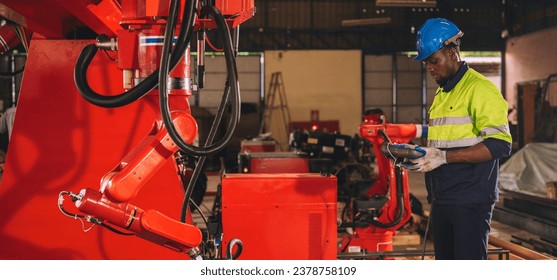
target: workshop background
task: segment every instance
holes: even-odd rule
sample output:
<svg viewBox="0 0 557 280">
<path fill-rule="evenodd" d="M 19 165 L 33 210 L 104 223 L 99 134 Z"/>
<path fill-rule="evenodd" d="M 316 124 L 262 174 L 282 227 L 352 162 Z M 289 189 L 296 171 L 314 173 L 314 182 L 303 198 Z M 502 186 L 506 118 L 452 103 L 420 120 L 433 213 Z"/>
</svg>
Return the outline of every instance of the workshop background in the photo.
<svg viewBox="0 0 557 280">
<path fill-rule="evenodd" d="M 255 14 L 239 26 L 237 64 L 242 100 L 242 118 L 228 147 L 206 162 L 208 206 L 221 194 L 217 189 L 222 172 L 241 173 L 240 156 L 254 140 L 261 141 L 255 146 L 266 151 L 266 144 L 270 142 L 274 153 L 291 151 L 291 132 L 295 129 L 318 129 L 324 132 L 358 138 L 363 113 L 379 108 L 389 123 L 427 125 L 427 111 L 433 99 L 437 85 L 427 73 L 423 64 L 414 61 L 416 31 L 428 18 L 443 17 L 452 20 L 464 33 L 461 49 L 463 59 L 496 84 L 509 104 L 509 121 L 513 138 L 513 155 L 518 155 L 528 165 L 507 165 L 502 172 L 502 188 L 532 197 L 524 202 L 516 197 L 501 202 L 513 210 L 495 212 L 495 219 L 506 225 L 529 231 L 536 238 L 505 235 L 514 244 L 520 243 L 548 258 L 557 257 L 557 227 L 555 191 L 555 167 L 542 156 L 557 154 L 557 85 L 557 2 L 548 0 L 502 0 L 498 1 L 456 0 L 257 0 L 242 2 L 253 3 Z M 26 159 L 20 153 L 7 183 L 0 185 L 0 201 L 9 201 L 0 215 L 0 244 L 10 249 L 0 251 L 0 259 L 133 258 L 181 258 L 150 247 L 141 255 L 121 251 L 117 245 L 138 246 L 139 242 L 108 239 L 98 228 L 93 245 L 70 248 L 72 236 L 82 234 L 81 226 L 62 216 L 55 207 L 59 188 L 80 185 L 95 188 L 103 174 L 118 162 L 141 136 L 150 131 L 154 114 L 145 112 L 142 104 L 102 114 L 98 122 L 115 124 L 108 130 L 103 130 L 100 123 L 90 134 L 82 132 L 80 125 L 91 122 L 96 111 L 80 104 L 77 96 L 68 97 L 56 86 L 73 87 L 73 64 L 82 47 L 97 37 L 103 27 L 92 17 L 102 15 L 94 9 L 103 5 L 120 6 L 135 1 L 117 0 L 77 0 L 72 4 L 46 0 L 0 0 L 0 86 L 0 112 L 35 99 L 41 103 L 23 111 L 26 117 L 15 118 L 14 131 L 20 125 L 20 149 L 31 146 L 31 156 Z M 205 48 L 205 87 L 193 89 L 189 102 L 199 129 L 198 142 L 206 138 L 221 101 L 222 89 L 230 74 L 226 72 L 226 58 L 219 49 L 223 44 L 216 31 L 206 30 L 212 43 Z M 35 235 L 47 222 L 35 223 L 27 216 L 42 210 L 57 216 L 52 222 L 58 229 L 41 237 Z M 192 84 L 196 84 L 198 47 L 192 42 L 191 69 Z M 535 187 L 527 182 L 516 182 L 516 177 L 525 169 L 540 181 Z M 2 163 L 10 154 L 8 133 L 1 133 Z M 172 176 L 173 168 L 167 163 L 152 184 L 166 183 L 164 176 Z M 111 84 L 103 89 L 120 89 L 114 81 L 121 77 L 96 78 L 94 84 L 99 87 L 109 79 Z M 18 186 L 32 186 L 42 190 L 30 199 Z M 528 208 L 530 212 L 524 222 L 507 213 Z M 97 166 L 85 162 L 100 155 L 108 162 Z M 25 78 L 28 83 L 27 96 L 19 95 Z M 67 170 L 61 177 L 48 172 L 56 168 Z M 422 177 L 411 177 L 411 184 L 422 185 Z M 36 65 L 28 70 L 27 60 L 32 58 Z M 53 12 L 36 16 L 34 11 L 48 10 Z M 425 144 L 420 137 L 411 140 L 417 144 Z M 181 203 L 165 205 L 164 212 Z M 60 66 L 49 67 L 54 60 L 60 60 Z M 96 147 L 93 140 L 107 141 Z M 108 61 L 113 58 L 109 55 L 98 60 Z M 422 188 L 421 199 L 427 212 Z M 155 190 L 143 196 L 158 195 Z M 48 131 L 62 129 L 60 134 Z M 117 123 L 120 117 L 128 122 Z M 78 146 L 72 141 L 84 141 Z M 100 67 L 101 71 L 116 72 Z"/>
</svg>

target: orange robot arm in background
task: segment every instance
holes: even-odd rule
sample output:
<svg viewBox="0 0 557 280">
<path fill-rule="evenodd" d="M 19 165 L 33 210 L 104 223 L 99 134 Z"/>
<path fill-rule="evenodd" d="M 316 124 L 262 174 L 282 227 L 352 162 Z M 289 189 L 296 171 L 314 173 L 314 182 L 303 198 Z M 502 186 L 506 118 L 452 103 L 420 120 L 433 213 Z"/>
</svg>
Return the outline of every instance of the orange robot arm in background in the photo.
<svg viewBox="0 0 557 280">
<path fill-rule="evenodd" d="M 379 172 L 379 176 L 377 180 L 367 193 L 368 197 L 376 195 L 384 196 L 389 195 L 390 199 L 382 210 L 386 213 L 377 218 L 378 222 L 385 224 L 391 224 L 395 221 L 397 216 L 402 215 L 396 225 L 391 225 L 386 229 L 395 230 L 403 225 L 409 220 L 411 215 L 407 171 L 405 169 L 397 171 L 401 173 L 397 180 L 394 163 L 384 155 L 382 151 L 381 147 L 385 140 L 381 134 L 384 133 L 390 140 L 393 144 L 401 144 L 408 143 L 413 139 L 419 137 L 423 137 L 424 129 L 428 129 L 422 125 L 412 124 L 394 124 L 374 121 L 367 116 L 366 119 L 360 126 L 360 135 L 372 143 L 374 149 Z M 402 195 L 402 200 L 397 198 Z"/>
</svg>

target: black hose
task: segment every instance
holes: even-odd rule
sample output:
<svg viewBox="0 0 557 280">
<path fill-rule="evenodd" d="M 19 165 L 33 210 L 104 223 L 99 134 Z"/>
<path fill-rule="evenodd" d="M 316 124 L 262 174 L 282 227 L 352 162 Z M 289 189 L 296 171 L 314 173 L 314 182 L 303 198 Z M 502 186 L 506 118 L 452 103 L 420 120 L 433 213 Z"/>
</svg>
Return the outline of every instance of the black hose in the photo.
<svg viewBox="0 0 557 280">
<path fill-rule="evenodd" d="M 402 174 L 403 172 L 402 168 L 395 164 L 394 169 L 395 167 L 395 172 L 397 203 L 397 215 L 394 220 L 388 223 L 382 223 L 377 221 L 373 219 L 366 219 L 366 221 L 375 226 L 382 228 L 388 228 L 397 225 L 401 220 L 403 216 L 404 212 L 404 191 L 402 182 L 403 178 Z M 384 130 L 378 130 L 378 134 L 383 138 L 384 142 L 390 144 L 391 142 L 387 134 Z"/>
<path fill-rule="evenodd" d="M 182 205 L 181 220 L 184 223 L 186 218 L 187 209 L 189 209 L 190 198 L 192 195 L 198 178 L 203 170 L 203 167 L 208 156 L 200 156 L 197 162 L 191 178 L 187 188 L 186 194 Z M 231 86 L 227 86 L 224 93 L 218 108 L 219 108 L 216 115 L 214 119 L 210 130 L 207 137 L 204 147 L 210 146 L 213 142 L 216 135 L 218 131 L 218 128 L 224 116 L 226 106 L 230 93 L 230 87 Z M 237 48 L 238 38 L 236 35 L 233 44 L 235 47 L 234 57 L 237 55 Z M 229 76 L 227 76 L 226 83 L 228 85 L 229 83 Z M 237 34 L 237 28 L 233 30 Z"/>
<path fill-rule="evenodd" d="M 165 125 L 170 134 L 171 129 L 175 129 L 174 125 L 170 116 L 167 87 L 168 72 L 170 72 L 169 59 L 171 56 L 171 52 L 173 40 L 173 36 L 175 29 L 180 2 L 176 0 L 171 0 L 168 18 L 166 25 L 160 65 L 158 74 L 160 83 L 159 88 L 159 95 L 161 111 Z M 194 186 L 197 180 L 196 171 L 200 173 L 198 166 L 194 169 L 194 173 L 188 185 L 182 206 L 180 221 L 184 223 L 186 222 L 186 214 L 189 207 L 190 199 L 193 192 Z M 191 22 L 191 26 L 193 26 L 193 22 L 189 19 L 183 18 L 183 22 Z M 191 4 L 190 5 L 198 1 L 187 1 Z M 165 118 L 165 117 L 170 118 L 170 123 Z M 165 112 L 169 115 L 169 116 L 166 116 Z"/>
<path fill-rule="evenodd" d="M 23 73 L 25 68 L 24 68 L 11 72 L 0 72 L 0 78 L 11 78 L 19 74 Z"/>
<path fill-rule="evenodd" d="M 227 246 L 226 257 L 227 260 L 234 260 L 238 258 L 241 254 L 243 249 L 243 245 L 242 241 L 236 238 L 232 238 Z M 233 249 L 235 245 L 237 245 L 237 249 L 236 253 L 232 255 L 232 249 Z"/>
<path fill-rule="evenodd" d="M 231 87 L 227 85 L 229 85 L 230 76 L 227 76 L 226 83 L 226 88 L 217 111 L 217 113 L 214 119 L 209 132 L 207 138 L 203 147 L 211 146 L 218 131 L 218 128 L 224 116 L 226 108 L 230 94 Z M 180 220 L 185 223 L 186 217 L 187 209 L 189 209 L 190 198 L 192 195 L 196 182 L 202 171 L 207 157 L 206 155 L 201 155 L 198 159 L 194 170 L 186 191 L 182 205 L 181 217 Z M 234 118 L 230 118 L 229 127 L 233 127 Z"/>
<path fill-rule="evenodd" d="M 421 254 L 422 252 L 421 259 L 424 260 L 425 258 L 425 253 L 427 244 L 427 240 L 430 226 L 431 219 L 433 211 L 433 205 L 432 203 L 430 212 L 428 216 L 426 227 L 424 235 L 424 241 L 423 239 L 422 249 Z"/>
<path fill-rule="evenodd" d="M 187 209 L 189 209 L 190 197 L 192 196 L 195 185 L 203 169 L 207 156 L 200 156 L 198 159 L 187 187 L 186 192 L 182 206 L 181 219 L 182 222 L 185 222 L 186 217 Z M 224 109 L 229 95 L 230 87 L 227 87 L 224 95 L 219 106 L 219 109 L 213 121 L 213 123 L 207 137 L 206 142 L 204 146 L 209 146 L 213 141 L 218 131 L 219 125 L 224 115 Z"/>
<path fill-rule="evenodd" d="M 382 228 L 386 228 L 394 226 L 398 224 L 401 220 L 404 213 L 404 195 L 402 179 L 402 173 L 403 171 L 401 167 L 395 166 L 396 189 L 397 195 L 397 215 L 394 220 L 388 223 L 382 223 L 372 219 L 365 220 L 375 226 Z"/>
<path fill-rule="evenodd" d="M 225 56 L 229 78 L 227 82 L 225 93 L 222 99 L 227 99 L 230 94 L 234 96 L 230 101 L 232 109 L 232 116 L 229 122 L 229 126 L 221 140 L 215 143 L 205 147 L 196 147 L 185 142 L 176 129 L 172 121 L 169 105 L 167 87 L 166 83 L 168 70 L 168 52 L 171 42 L 169 34 L 173 33 L 174 27 L 168 24 L 165 33 L 165 42 L 163 45 L 163 51 L 159 76 L 159 91 L 161 112 L 165 126 L 175 144 L 183 151 L 191 155 L 200 156 L 205 156 L 213 154 L 225 148 L 230 141 L 235 131 L 240 119 L 240 92 L 238 80 L 238 76 L 230 32 L 223 15 L 215 6 L 204 6 L 201 12 L 206 13 L 213 17 L 218 27 L 221 31 L 222 40 L 224 43 Z M 225 106 L 218 110 L 225 110 Z"/>
<path fill-rule="evenodd" d="M 85 46 L 78 58 L 74 72 L 74 78 L 77 89 L 81 96 L 89 102 L 100 107 L 111 108 L 119 107 L 127 105 L 137 100 L 142 97 L 157 85 L 156 75 L 158 70 L 149 76 L 136 86 L 124 93 L 113 96 L 102 95 L 95 92 L 90 86 L 87 80 L 87 70 L 90 63 L 94 57 L 98 49 L 94 43 L 89 45 Z"/>
<path fill-rule="evenodd" d="M 110 96 L 100 94 L 94 91 L 90 86 L 87 80 L 87 70 L 98 49 L 95 44 L 91 44 L 84 47 L 77 60 L 74 72 L 74 78 L 77 89 L 81 96 L 89 102 L 100 107 L 109 108 L 121 107 L 129 104 L 137 100 L 145 95 L 150 91 L 157 86 L 158 82 L 159 70 L 155 71 L 134 87 L 125 92 Z M 195 1 L 187 1 L 189 5 L 184 11 L 183 20 L 177 42 L 171 56 L 170 68 L 174 68 L 180 60 L 188 46 L 193 29 L 193 23 L 191 23 L 195 10 L 196 4 L 190 3 Z M 188 22 L 184 19 L 190 19 Z"/>
</svg>

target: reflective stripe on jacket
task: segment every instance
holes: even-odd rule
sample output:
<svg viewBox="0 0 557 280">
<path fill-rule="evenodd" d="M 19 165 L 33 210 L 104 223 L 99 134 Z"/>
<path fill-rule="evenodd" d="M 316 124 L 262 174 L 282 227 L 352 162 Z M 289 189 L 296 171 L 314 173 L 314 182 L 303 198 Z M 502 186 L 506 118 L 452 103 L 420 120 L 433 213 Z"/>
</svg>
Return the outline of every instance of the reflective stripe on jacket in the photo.
<svg viewBox="0 0 557 280">
<path fill-rule="evenodd" d="M 437 91 L 435 98 L 429 112 L 428 146 L 444 149 L 451 148 L 469 147 L 481 142 L 487 138 L 494 138 L 506 141 L 510 143 L 512 142 L 507 119 L 508 104 L 494 84 L 476 71 L 470 68 L 466 72 L 456 86 L 448 92 L 444 92 L 441 87 Z"/>
</svg>

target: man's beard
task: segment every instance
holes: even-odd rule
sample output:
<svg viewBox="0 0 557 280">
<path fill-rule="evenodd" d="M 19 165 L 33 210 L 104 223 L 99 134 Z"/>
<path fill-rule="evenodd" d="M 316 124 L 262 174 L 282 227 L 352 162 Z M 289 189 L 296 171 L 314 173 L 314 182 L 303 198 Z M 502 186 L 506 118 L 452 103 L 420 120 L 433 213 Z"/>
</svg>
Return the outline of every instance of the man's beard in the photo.
<svg viewBox="0 0 557 280">
<path fill-rule="evenodd" d="M 449 80 L 449 78 L 445 77 L 440 77 L 440 78 L 436 80 L 436 83 L 440 86 L 442 87 L 446 85 Z"/>
</svg>

